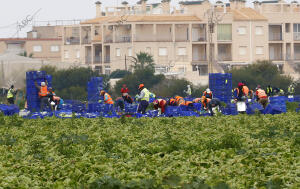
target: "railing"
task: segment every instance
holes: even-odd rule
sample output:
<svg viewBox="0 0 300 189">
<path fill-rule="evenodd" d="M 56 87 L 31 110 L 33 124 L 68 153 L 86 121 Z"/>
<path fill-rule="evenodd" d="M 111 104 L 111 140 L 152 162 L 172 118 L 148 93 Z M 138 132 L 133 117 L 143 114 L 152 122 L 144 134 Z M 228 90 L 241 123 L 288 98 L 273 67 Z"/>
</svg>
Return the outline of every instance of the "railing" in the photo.
<svg viewBox="0 0 300 189">
<path fill-rule="evenodd" d="M 113 39 L 110 37 L 106 37 L 104 40 L 105 43 L 113 43 Z"/>
<path fill-rule="evenodd" d="M 230 55 L 222 54 L 224 55 L 220 54 L 218 56 L 218 60 L 221 61 L 232 61 L 232 56 Z"/>
<path fill-rule="evenodd" d="M 94 62 L 97 63 L 102 63 L 102 57 L 100 56 L 95 56 L 94 58 Z"/>
<path fill-rule="evenodd" d="M 129 36 L 120 36 L 122 37 L 118 37 L 117 40 L 118 43 L 127 43 L 131 42 L 131 37 Z"/>
<path fill-rule="evenodd" d="M 300 41 L 300 32 L 294 32 L 294 40 L 296 41 Z"/>
<path fill-rule="evenodd" d="M 90 44 L 91 42 L 91 38 L 83 38 L 82 40 L 82 44 Z"/>
<path fill-rule="evenodd" d="M 281 41 L 282 39 L 282 33 L 278 32 L 270 32 L 269 35 L 269 41 Z"/>
<path fill-rule="evenodd" d="M 105 56 L 104 64 L 105 63 L 110 63 L 110 56 Z"/>
<path fill-rule="evenodd" d="M 80 44 L 80 38 L 78 37 L 67 37 L 65 41 L 66 46 L 67 45 Z"/>
</svg>

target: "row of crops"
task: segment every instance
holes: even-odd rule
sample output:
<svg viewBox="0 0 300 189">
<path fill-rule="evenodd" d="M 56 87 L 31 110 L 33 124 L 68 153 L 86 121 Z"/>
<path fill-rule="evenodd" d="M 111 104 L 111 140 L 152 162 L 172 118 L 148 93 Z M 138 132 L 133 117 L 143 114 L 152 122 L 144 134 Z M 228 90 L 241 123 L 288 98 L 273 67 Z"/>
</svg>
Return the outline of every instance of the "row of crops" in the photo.
<svg viewBox="0 0 300 189">
<path fill-rule="evenodd" d="M 209 117 L 149 118 L 133 119 L 135 118 L 106 119 L 102 117 L 91 119 L 82 118 L 60 119 L 54 117 L 34 120 L 24 119 L 14 116 L 8 117 L 0 116 L 0 187 L 5 188 L 206 188 L 210 187 L 217 188 L 300 188 L 300 118 L 299 114 L 295 112 L 277 115 L 264 115 L 256 114 L 252 116 L 245 115 Z"/>
</svg>

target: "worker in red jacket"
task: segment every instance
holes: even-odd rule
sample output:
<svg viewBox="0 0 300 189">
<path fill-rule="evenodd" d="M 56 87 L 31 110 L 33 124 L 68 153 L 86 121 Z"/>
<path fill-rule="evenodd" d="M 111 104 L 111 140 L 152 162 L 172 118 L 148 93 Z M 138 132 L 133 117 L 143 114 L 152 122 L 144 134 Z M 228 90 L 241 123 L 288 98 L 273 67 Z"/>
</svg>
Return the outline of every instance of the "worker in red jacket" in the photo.
<svg viewBox="0 0 300 189">
<path fill-rule="evenodd" d="M 121 89 L 122 97 L 124 97 L 128 95 L 129 91 L 129 90 L 126 85 L 127 84 L 123 84 L 123 88 Z"/>
<path fill-rule="evenodd" d="M 157 109 L 159 110 L 159 114 L 164 114 L 165 112 L 166 107 L 167 105 L 167 101 L 163 99 L 157 99 L 153 101 L 154 108 L 157 110 Z"/>
</svg>

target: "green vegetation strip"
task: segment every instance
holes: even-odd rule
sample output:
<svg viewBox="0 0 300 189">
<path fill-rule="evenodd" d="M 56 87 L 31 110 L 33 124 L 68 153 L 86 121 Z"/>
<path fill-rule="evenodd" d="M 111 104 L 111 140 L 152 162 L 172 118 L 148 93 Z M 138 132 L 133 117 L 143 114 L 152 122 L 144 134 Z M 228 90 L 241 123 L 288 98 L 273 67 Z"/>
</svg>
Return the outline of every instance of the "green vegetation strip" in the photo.
<svg viewBox="0 0 300 189">
<path fill-rule="evenodd" d="M 50 118 L 43 120 L 26 120 L 16 117 L 0 117 L 0 188 L 210 188 L 282 188 L 300 188 L 300 115 L 295 113 L 288 113 L 279 115 L 228 116 L 197 118 L 190 117 L 178 118 L 134 119 L 130 118 L 112 119 L 62 119 Z"/>
</svg>

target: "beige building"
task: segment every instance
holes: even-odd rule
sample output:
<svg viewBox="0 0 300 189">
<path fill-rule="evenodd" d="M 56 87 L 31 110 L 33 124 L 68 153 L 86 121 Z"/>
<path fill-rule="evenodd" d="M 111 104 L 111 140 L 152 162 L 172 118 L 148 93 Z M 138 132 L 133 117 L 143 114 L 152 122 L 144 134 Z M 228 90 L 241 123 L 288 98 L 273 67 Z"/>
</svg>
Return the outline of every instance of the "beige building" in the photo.
<svg viewBox="0 0 300 189">
<path fill-rule="evenodd" d="M 61 56 L 62 34 L 62 26 L 41 26 L 39 27 L 33 27 L 32 31 L 27 33 L 27 38 L 0 38 L 0 54 L 7 52 L 14 52 L 18 54 L 26 52 L 28 56 L 32 55 L 32 58 L 43 60 L 61 62 Z"/>
<path fill-rule="evenodd" d="M 82 22 L 78 25 L 64 26 L 62 34 L 63 43 L 61 50 L 63 62 L 84 62 L 103 73 L 108 74 L 117 69 L 130 69 L 131 57 L 140 52 L 147 52 L 153 55 L 157 72 L 186 78 L 196 84 L 207 84 L 208 78 L 208 61 L 211 56 L 214 72 L 221 72 L 225 69 L 247 65 L 257 60 L 270 59 L 286 72 L 292 73 L 295 62 L 300 59 L 300 46 L 297 42 L 300 38 L 297 21 L 300 23 L 299 5 L 295 3 L 271 2 L 254 2 L 254 9 L 245 6 L 245 2 L 238 0 L 227 3 L 218 2 L 214 5 L 207 1 L 184 1 L 180 3 L 180 9 L 172 8 L 169 1 L 164 1 L 160 4 L 147 4 L 142 0 L 139 5 L 131 6 L 125 4 L 121 7 L 107 7 L 103 13 L 100 1 L 96 3 L 96 18 Z M 213 19 L 214 25 L 209 21 Z"/>
</svg>

